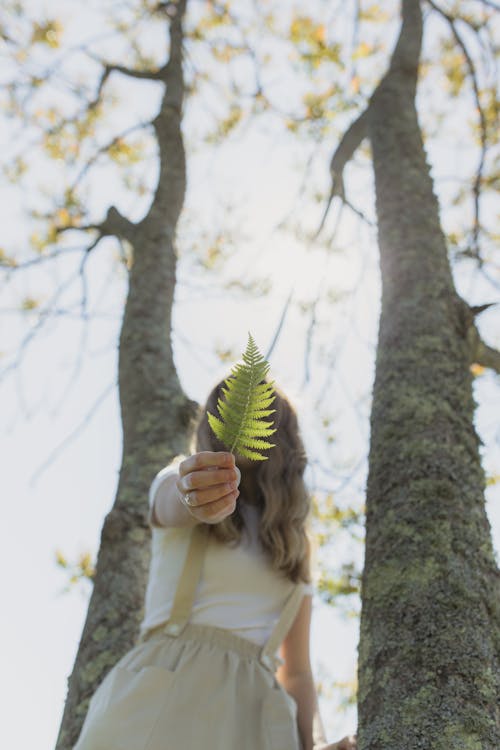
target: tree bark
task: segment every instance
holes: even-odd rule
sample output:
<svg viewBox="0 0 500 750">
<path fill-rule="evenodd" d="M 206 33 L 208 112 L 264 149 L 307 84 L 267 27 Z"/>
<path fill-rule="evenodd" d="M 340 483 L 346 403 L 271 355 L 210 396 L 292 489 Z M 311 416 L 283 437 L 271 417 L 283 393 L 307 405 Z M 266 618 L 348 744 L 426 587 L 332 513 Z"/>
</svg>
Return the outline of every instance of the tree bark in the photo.
<svg viewBox="0 0 500 750">
<path fill-rule="evenodd" d="M 182 22 L 187 1 L 182 0 L 176 4 L 177 12 L 170 23 L 170 56 L 164 77 L 165 89 L 159 113 L 153 124 L 157 135 L 160 165 L 158 184 L 150 210 L 141 222 L 128 228 L 123 236 L 133 247 L 133 259 L 129 276 L 129 286 L 119 344 L 118 380 L 123 434 L 123 452 L 115 501 L 103 524 L 93 589 L 74 667 L 68 682 L 68 692 L 56 750 L 70 750 L 78 738 L 91 696 L 110 668 L 134 645 L 143 611 L 144 596 L 150 559 L 150 531 L 147 524 L 148 490 L 155 473 L 175 455 L 186 450 L 189 434 L 198 406 L 183 393 L 174 365 L 171 341 L 171 319 L 176 277 L 175 235 L 177 222 L 183 205 L 186 182 L 185 155 L 181 130 L 182 108 L 184 88 L 182 65 Z"/>
<path fill-rule="evenodd" d="M 422 32 L 421 6 L 418 0 L 403 0 L 403 24 L 388 72 L 375 91 L 368 109 L 368 132 L 373 154 L 382 284 L 382 302 L 373 397 L 366 505 L 366 543 L 359 650 L 358 741 L 359 750 L 494 750 L 500 747 L 500 586 L 484 499 L 485 480 L 479 453 L 479 441 L 473 422 L 475 404 L 472 393 L 471 357 L 463 303 L 455 289 L 417 117 L 415 99 Z"/>
</svg>

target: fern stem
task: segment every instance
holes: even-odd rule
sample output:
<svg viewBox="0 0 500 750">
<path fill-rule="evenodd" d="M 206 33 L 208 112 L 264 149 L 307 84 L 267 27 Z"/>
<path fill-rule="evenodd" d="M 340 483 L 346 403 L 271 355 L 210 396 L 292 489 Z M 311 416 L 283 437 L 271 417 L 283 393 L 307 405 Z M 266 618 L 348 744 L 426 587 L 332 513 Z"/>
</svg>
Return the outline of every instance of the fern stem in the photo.
<svg viewBox="0 0 500 750">
<path fill-rule="evenodd" d="M 253 372 L 251 372 L 252 378 L 251 385 L 247 392 L 247 396 L 246 403 L 244 411 L 244 416 L 240 422 L 240 425 L 238 431 L 230 449 L 231 454 L 234 448 L 238 441 L 244 424 L 246 420 L 246 416 L 248 412 L 248 407 L 251 395 L 253 388 Z"/>
</svg>

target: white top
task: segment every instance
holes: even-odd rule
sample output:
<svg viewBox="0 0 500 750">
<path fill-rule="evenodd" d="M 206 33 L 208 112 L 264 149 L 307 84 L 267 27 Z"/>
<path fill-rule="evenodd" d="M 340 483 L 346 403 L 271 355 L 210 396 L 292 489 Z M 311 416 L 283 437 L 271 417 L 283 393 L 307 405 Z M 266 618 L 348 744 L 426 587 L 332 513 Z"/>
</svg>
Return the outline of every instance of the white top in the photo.
<svg viewBox="0 0 500 750">
<path fill-rule="evenodd" d="M 238 635 L 261 645 L 266 643 L 288 597 L 296 584 L 271 567 L 260 544 L 257 534 L 258 509 L 242 501 L 239 507 L 249 528 L 249 536 L 244 528 L 241 544 L 233 548 L 209 538 L 189 622 L 225 628 Z M 167 528 L 152 526 L 152 554 L 145 600 L 145 612 L 141 627 L 141 632 L 160 624 L 169 618 L 175 592 L 186 556 L 192 528 Z M 177 471 L 177 466 L 185 456 L 180 456 L 156 475 L 150 487 L 149 502 L 152 509 L 156 492 L 166 477 Z M 313 594 L 312 583 L 304 587 L 304 594 Z"/>
</svg>

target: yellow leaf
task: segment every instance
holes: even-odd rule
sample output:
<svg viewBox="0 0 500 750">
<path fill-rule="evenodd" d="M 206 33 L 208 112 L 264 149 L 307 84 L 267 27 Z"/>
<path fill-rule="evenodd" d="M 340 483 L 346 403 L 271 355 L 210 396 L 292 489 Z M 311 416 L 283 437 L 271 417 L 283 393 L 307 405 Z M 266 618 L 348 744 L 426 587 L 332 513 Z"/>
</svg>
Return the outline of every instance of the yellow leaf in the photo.
<svg viewBox="0 0 500 750">
<path fill-rule="evenodd" d="M 365 58 L 369 56 L 375 52 L 375 46 L 364 41 L 357 46 L 352 55 L 353 59 L 358 59 Z"/>
<path fill-rule="evenodd" d="M 314 35 L 316 39 L 320 44 L 324 44 L 326 40 L 326 29 L 324 25 L 320 24 L 316 28 L 314 32 Z"/>
<path fill-rule="evenodd" d="M 30 310 L 35 309 L 39 306 L 40 302 L 34 298 L 28 296 L 23 299 L 21 305 L 21 309 L 26 311 Z"/>
<path fill-rule="evenodd" d="M 60 550 L 56 550 L 56 563 L 62 567 L 66 568 L 68 565 L 66 558 Z"/>
<path fill-rule="evenodd" d="M 369 6 L 365 9 L 360 10 L 359 15 L 359 19 L 371 22 L 385 22 L 389 20 L 390 16 L 386 11 L 382 10 L 379 4 L 376 3 Z"/>
<path fill-rule="evenodd" d="M 485 372 L 486 368 L 479 364 L 475 363 L 470 366 L 470 370 L 474 377 L 480 376 Z"/>
<path fill-rule="evenodd" d="M 67 227 L 71 222 L 71 218 L 69 212 L 66 208 L 62 208 L 57 211 L 55 216 L 58 226 Z"/>
<path fill-rule="evenodd" d="M 8 266 L 13 267 L 17 266 L 17 261 L 13 258 L 8 256 L 2 247 L 1 249 L 0 247 L 0 266 Z"/>
<path fill-rule="evenodd" d="M 38 232 L 33 232 L 30 237 L 30 242 L 34 249 L 38 252 L 42 252 L 45 248 L 47 244 L 47 240 Z"/>
<path fill-rule="evenodd" d="M 31 43 L 41 43 L 46 44 L 52 48 L 56 48 L 60 46 L 60 41 L 62 33 L 62 25 L 56 20 L 48 20 L 41 24 L 34 22 L 31 39 Z"/>
<path fill-rule="evenodd" d="M 133 144 L 127 143 L 123 138 L 117 138 L 108 149 L 108 153 L 111 159 L 121 165 L 128 165 L 136 163 L 142 159 L 143 151 L 141 144 Z"/>
</svg>

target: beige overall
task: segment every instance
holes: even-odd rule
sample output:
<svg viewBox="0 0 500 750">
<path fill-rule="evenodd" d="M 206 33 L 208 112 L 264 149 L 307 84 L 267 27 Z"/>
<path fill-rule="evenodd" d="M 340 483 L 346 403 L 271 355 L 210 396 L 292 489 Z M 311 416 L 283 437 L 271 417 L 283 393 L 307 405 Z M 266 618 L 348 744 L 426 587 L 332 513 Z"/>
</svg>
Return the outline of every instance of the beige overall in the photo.
<svg viewBox="0 0 500 750">
<path fill-rule="evenodd" d="M 108 673 L 92 697 L 86 719 L 74 750 L 302 750 L 297 728 L 297 704 L 278 682 L 274 674 L 279 662 L 275 654 L 294 620 L 303 596 L 303 584 L 299 583 L 292 591 L 267 642 L 263 647 L 222 628 L 188 622 L 201 570 L 209 529 L 201 523 L 193 528 L 185 563 L 178 584 L 170 617 L 167 622 L 145 633 L 138 642 Z"/>
</svg>

